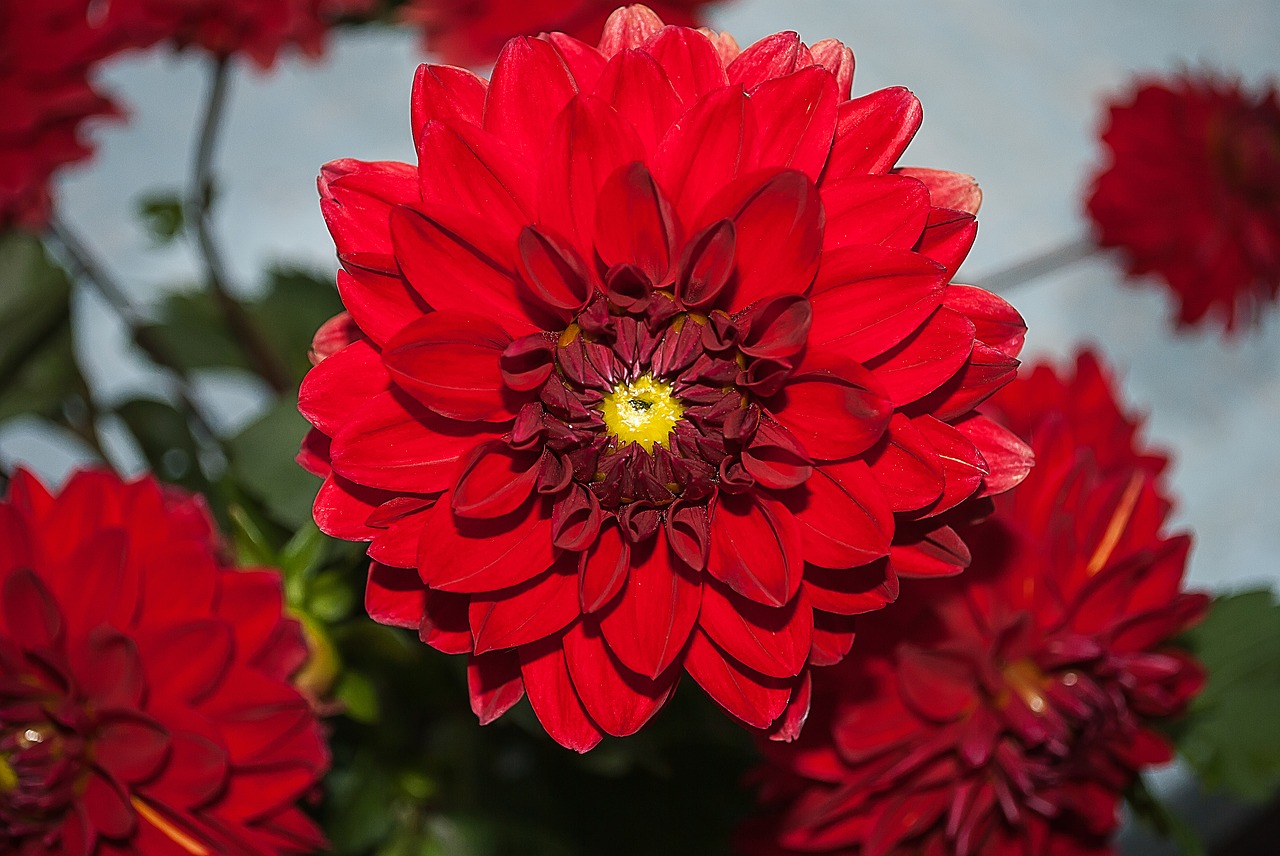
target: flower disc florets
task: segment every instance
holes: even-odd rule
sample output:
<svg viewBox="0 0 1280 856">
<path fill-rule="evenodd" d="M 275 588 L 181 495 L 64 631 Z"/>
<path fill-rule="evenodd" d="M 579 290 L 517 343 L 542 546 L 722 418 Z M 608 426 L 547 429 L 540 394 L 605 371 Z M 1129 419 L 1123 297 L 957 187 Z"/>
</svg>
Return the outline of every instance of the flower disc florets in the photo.
<svg viewBox="0 0 1280 856">
<path fill-rule="evenodd" d="M 743 722 L 790 738 L 803 723 L 809 667 L 837 662 L 852 644 L 851 617 L 894 599 L 898 576 L 956 573 L 967 561 L 965 547 L 939 516 L 971 498 L 1004 490 L 1026 473 L 1025 446 L 972 408 L 1014 375 L 1022 321 L 1001 299 L 948 281 L 974 237 L 975 186 L 967 177 L 931 171 L 889 172 L 920 121 L 916 99 L 900 88 L 849 100 L 853 56 L 835 41 L 809 47 L 784 33 L 741 51 L 725 37 L 662 24 L 650 10 L 634 6 L 615 13 L 598 50 L 561 34 L 509 42 L 489 83 L 458 69 L 424 65 L 417 78 L 412 112 L 420 165 L 338 161 L 321 173 L 322 206 L 343 263 L 338 284 L 349 312 L 320 332 L 299 406 L 316 427 L 301 460 L 326 478 L 314 510 L 328 533 L 372 542 L 367 606 L 378 620 L 417 628 L 425 642 L 448 652 L 471 654 L 472 704 L 486 722 L 527 694 L 542 723 L 560 742 L 583 750 L 609 734 L 632 734 L 665 702 L 684 671 Z"/>
</svg>

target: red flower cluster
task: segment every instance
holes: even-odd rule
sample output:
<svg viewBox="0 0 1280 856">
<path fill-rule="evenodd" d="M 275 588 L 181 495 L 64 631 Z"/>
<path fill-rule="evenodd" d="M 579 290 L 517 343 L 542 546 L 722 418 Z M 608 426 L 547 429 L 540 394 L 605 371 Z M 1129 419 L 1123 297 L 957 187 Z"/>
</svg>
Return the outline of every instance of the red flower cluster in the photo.
<svg viewBox="0 0 1280 856">
<path fill-rule="evenodd" d="M 302 853 L 324 846 L 324 838 L 293 802 L 315 784 L 327 765 L 327 751 L 308 702 L 287 680 L 308 654 L 297 623 L 282 617 L 280 582 L 275 571 L 235 571 L 217 557 L 213 532 L 202 502 L 147 480 L 126 484 L 106 473 L 78 473 L 56 497 L 26 473 L 18 472 L 0 513 L 0 852 L 24 854 L 95 854 Z"/>
<path fill-rule="evenodd" d="M 1179 714 L 1203 682 L 1198 664 L 1166 642 L 1201 616 L 1208 598 L 1179 591 L 1190 539 L 1160 534 L 1169 506 L 1155 480 L 1164 458 L 1134 449 L 1134 422 L 1123 417 L 1095 358 L 1084 355 L 1074 378 L 1061 379 L 1045 368 L 1003 389 L 991 402 L 1031 437 L 1038 464 L 1019 488 L 997 499 L 995 516 L 966 533 L 973 546 L 974 564 L 962 575 L 919 590 L 906 585 L 891 614 L 861 621 L 858 643 L 863 655 L 815 677 L 811 723 L 796 745 L 770 747 L 762 798 L 777 813 L 760 827 L 746 850 L 759 853 L 830 852 L 877 854 L 1052 854 L 1070 856 L 1107 853 L 1120 796 L 1141 767 L 1169 760 L 1172 748 L 1151 728 L 1153 719 Z"/>
<path fill-rule="evenodd" d="M 604 24 L 616 5 L 616 0 L 411 0 L 404 10 L 404 19 L 423 28 L 425 48 L 441 56 L 445 62 L 461 65 L 480 65 L 492 62 L 508 39 L 521 35 L 534 35 L 544 32 L 562 32 L 582 41 L 594 43 L 600 38 Z M 655 0 L 649 5 L 666 23 L 694 28 L 700 24 L 699 10 L 715 0 Z"/>
<path fill-rule="evenodd" d="M 1140 81 L 1126 103 L 1112 105 L 1103 139 L 1112 160 L 1095 180 L 1087 206 L 1102 246 L 1122 248 L 1131 275 L 1154 273 L 1164 280 L 1178 297 L 1180 324 L 1195 324 L 1212 312 L 1220 316 L 1228 331 L 1255 321 L 1261 304 L 1275 300 L 1280 290 L 1280 92 L 1273 86 L 1255 94 L 1245 92 L 1238 83 L 1209 76 L 1185 74 L 1174 79 Z"/>
<path fill-rule="evenodd" d="M 0 6 L 0 102 L 5 106 L 0 112 L 0 231 L 18 225 L 35 231 L 46 226 L 50 213 L 49 180 L 59 167 L 88 157 L 92 150 L 81 139 L 81 124 L 90 117 L 118 115 L 112 103 L 92 88 L 89 79 L 93 64 L 111 52 L 113 45 L 107 32 L 91 24 L 89 0 L 46 0 L 28 3 L 6 3 Z"/>
<path fill-rule="evenodd" d="M 809 666 L 837 663 L 853 643 L 851 617 L 894 600 L 898 575 L 954 573 L 968 561 L 966 548 L 938 516 L 972 497 L 1003 491 L 1025 475 L 1029 457 L 1019 440 L 972 409 L 1013 376 L 1024 329 L 1017 312 L 989 292 L 948 282 L 974 240 L 977 193 L 971 178 L 937 171 L 892 169 L 921 122 L 919 102 L 900 87 L 849 100 L 853 55 L 834 40 L 806 47 L 793 32 L 772 36 L 740 52 L 730 40 L 663 23 L 642 6 L 613 15 L 598 50 L 562 33 L 508 42 L 489 82 L 453 67 L 422 66 L 411 102 L 419 165 L 345 160 L 326 165 L 320 180 L 322 208 L 343 264 L 338 287 L 349 312 L 320 331 L 299 406 L 315 427 L 300 460 L 327 479 L 314 505 L 319 526 L 337 537 L 371 542 L 367 610 L 382 622 L 419 629 L 423 641 L 447 653 L 469 653 L 473 708 L 486 723 L 527 695 L 551 736 L 584 752 L 607 734 L 633 734 L 664 704 L 684 671 L 739 720 L 789 739 L 804 722 Z"/>
<path fill-rule="evenodd" d="M 316 57 L 323 52 L 328 28 L 342 16 L 366 14 L 378 0 L 111 0 L 109 7 L 111 26 L 128 33 L 135 44 L 148 45 L 161 41 L 172 42 L 177 48 L 198 47 L 220 58 L 245 53 L 264 71 L 272 66 L 281 50 L 288 46 L 296 46 L 306 55 Z"/>
</svg>

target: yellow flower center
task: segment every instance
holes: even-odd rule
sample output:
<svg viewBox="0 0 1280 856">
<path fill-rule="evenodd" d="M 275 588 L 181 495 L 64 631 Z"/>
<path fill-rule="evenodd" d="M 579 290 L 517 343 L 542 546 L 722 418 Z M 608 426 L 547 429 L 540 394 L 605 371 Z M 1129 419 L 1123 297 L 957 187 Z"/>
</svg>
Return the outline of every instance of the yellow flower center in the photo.
<svg viewBox="0 0 1280 856">
<path fill-rule="evenodd" d="M 601 408 L 606 427 L 609 433 L 618 439 L 620 447 L 634 441 L 648 452 L 652 452 L 654 445 L 665 445 L 673 428 L 681 419 L 685 407 L 673 396 L 671 385 L 646 374 L 629 383 L 620 384 L 604 397 Z"/>
<path fill-rule="evenodd" d="M 8 762 L 4 755 L 0 755 L 0 794 L 13 791 L 17 788 L 19 781 L 16 772 Z"/>
</svg>

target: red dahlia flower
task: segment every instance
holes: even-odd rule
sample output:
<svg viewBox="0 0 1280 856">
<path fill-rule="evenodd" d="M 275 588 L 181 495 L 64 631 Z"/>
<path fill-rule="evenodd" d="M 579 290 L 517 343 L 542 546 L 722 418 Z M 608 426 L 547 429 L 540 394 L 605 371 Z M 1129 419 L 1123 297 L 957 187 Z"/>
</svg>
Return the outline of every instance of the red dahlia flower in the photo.
<svg viewBox="0 0 1280 856">
<path fill-rule="evenodd" d="M 521 35 L 533 35 L 548 31 L 563 32 L 580 40 L 594 43 L 600 38 L 605 21 L 616 6 L 616 0 L 410 0 L 404 11 L 406 20 L 423 26 L 426 49 L 440 55 L 447 62 L 462 65 L 478 65 L 492 62 L 508 39 Z M 699 10 L 715 0 L 655 0 L 650 7 L 668 24 L 695 27 L 701 24 Z"/>
<path fill-rule="evenodd" d="M 1142 766 L 1169 761 L 1172 749 L 1153 728 L 1153 720 L 1179 714 L 1203 682 L 1199 666 L 1167 641 L 1200 618 L 1208 598 L 1179 591 L 1190 539 L 1160 533 L 1169 508 L 1155 477 L 1165 460 L 1132 446 L 1134 423 L 1120 412 L 1094 357 L 1085 354 L 1073 379 L 1041 369 L 1003 389 L 992 402 L 1007 413 L 1027 413 L 1027 402 L 1039 402 L 1040 418 L 1022 422 L 1036 452 L 1036 468 L 1016 490 L 997 498 L 994 516 L 965 533 L 973 547 L 973 564 L 962 576 L 920 588 L 905 585 L 891 615 L 869 617 L 858 624 L 861 655 L 814 677 L 812 720 L 796 745 L 770 748 L 762 796 L 775 814 L 759 828 L 748 850 L 758 853 L 829 852 L 896 855 L 1106 854 L 1121 794 Z M 1118 424 L 1118 434 L 1100 434 L 1098 424 Z"/>
<path fill-rule="evenodd" d="M 1130 275 L 1154 273 L 1166 282 L 1180 300 L 1179 323 L 1196 324 L 1212 312 L 1222 317 L 1227 330 L 1255 322 L 1262 303 L 1275 300 L 1280 289 L 1280 94 L 1273 85 L 1257 93 L 1244 92 L 1239 83 L 1206 75 L 1184 74 L 1173 79 L 1140 81 L 1126 103 L 1111 105 L 1109 124 L 1102 137 L 1112 160 L 1095 180 L 1087 206 L 1102 245 L 1122 249 Z"/>
<path fill-rule="evenodd" d="M 971 409 L 1013 375 L 1024 327 L 1011 307 L 985 291 L 948 283 L 974 236 L 976 191 L 970 178 L 931 171 L 891 172 L 921 119 L 919 105 L 905 89 L 891 89 L 848 101 L 852 56 L 834 41 L 807 48 L 793 33 L 773 36 L 733 56 L 699 30 L 665 26 L 647 9 L 632 6 L 612 16 L 599 50 L 562 34 L 508 42 L 489 83 L 455 67 L 422 66 L 416 79 L 412 114 L 420 165 L 337 161 L 321 174 L 322 208 L 342 260 L 339 288 L 349 313 L 321 330 L 299 405 L 315 427 L 301 460 L 327 478 L 314 507 L 319 526 L 338 537 L 372 542 L 367 608 L 379 621 L 419 629 L 423 641 L 447 653 L 470 653 L 472 705 L 486 723 L 527 694 L 551 736 L 578 750 L 639 729 L 669 697 L 682 670 L 744 723 L 767 728 L 795 701 L 780 729 L 790 737 L 804 719 L 808 666 L 837 662 L 853 642 L 849 617 L 893 600 L 899 573 L 951 573 L 964 563 L 963 546 L 935 517 L 970 497 L 1005 489 L 1026 472 L 1021 443 Z M 889 563 L 896 513 L 916 523 Z"/>
<path fill-rule="evenodd" d="M 19 471 L 0 513 L 0 853 L 84 856 L 239 853 L 270 854 L 311 852 L 325 843 L 317 828 L 293 805 L 327 767 L 327 751 L 308 702 L 287 680 L 308 653 L 297 623 L 282 617 L 280 582 L 275 571 L 233 569 L 220 560 L 207 513 L 201 501 L 147 479 L 127 484 L 104 472 L 79 473 L 54 497 L 31 476 Z"/>
<path fill-rule="evenodd" d="M 306 56 L 317 57 L 323 53 L 328 28 L 342 16 L 367 13 L 378 0 L 111 0 L 109 7 L 112 26 L 128 31 L 138 43 L 172 42 L 178 48 L 196 46 L 219 58 L 245 53 L 262 69 L 270 69 L 282 48 L 296 45 Z"/>
<path fill-rule="evenodd" d="M 91 150 L 80 137 L 81 124 L 90 117 L 118 115 L 115 106 L 91 87 L 89 80 L 93 64 L 111 51 L 106 33 L 90 24 L 88 0 L 46 0 L 42 2 L 4 3 L 0 8 L 0 102 L 5 106 L 0 112 L 0 231 L 17 225 L 37 231 L 47 225 L 50 212 L 49 180 L 59 167 L 89 157 Z"/>
</svg>

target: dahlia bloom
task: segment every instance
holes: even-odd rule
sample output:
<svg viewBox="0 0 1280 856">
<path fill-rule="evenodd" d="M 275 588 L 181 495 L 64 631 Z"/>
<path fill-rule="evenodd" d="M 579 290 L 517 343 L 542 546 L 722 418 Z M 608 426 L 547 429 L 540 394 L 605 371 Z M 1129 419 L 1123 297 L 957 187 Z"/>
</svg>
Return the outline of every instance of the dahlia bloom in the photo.
<svg viewBox="0 0 1280 856">
<path fill-rule="evenodd" d="M 170 42 L 180 49 L 195 46 L 221 58 L 243 53 L 264 70 L 273 66 L 281 50 L 293 45 L 309 57 L 318 57 L 323 53 L 327 31 L 340 17 L 367 13 L 378 0 L 111 0 L 108 8 L 112 26 L 129 32 L 137 44 L 153 44 L 158 41 Z"/>
<path fill-rule="evenodd" d="M 88 0 L 48 0 L 37 3 L 6 3 L 0 6 L 0 101 L 5 107 L 0 113 L 0 231 L 15 226 L 38 230 L 47 224 L 51 208 L 49 182 L 58 167 L 89 157 L 92 150 L 81 138 L 81 126 L 87 118 L 117 116 L 114 104 L 93 89 L 89 81 L 93 64 L 111 51 L 107 34 L 90 24 Z"/>
<path fill-rule="evenodd" d="M 1142 767 L 1170 760 L 1172 747 L 1152 728 L 1156 720 L 1179 714 L 1203 682 L 1199 665 L 1168 641 L 1201 617 L 1208 598 L 1180 590 L 1190 539 L 1161 534 L 1169 506 L 1155 475 L 1166 461 L 1133 445 L 1134 421 L 1121 415 L 1117 434 L 1099 432 L 1098 424 L 1114 424 L 1120 411 L 1094 356 L 1084 354 L 1072 379 L 1043 368 L 1003 389 L 991 402 L 1028 433 L 1037 465 L 1020 487 L 996 499 L 994 516 L 965 533 L 973 548 L 973 565 L 960 576 L 921 587 L 906 584 L 892 614 L 859 621 L 859 656 L 815 675 L 811 723 L 795 745 L 769 747 L 762 798 L 772 813 L 743 849 L 755 853 L 837 852 L 851 854 L 1053 854 L 1060 856 L 1107 854 L 1121 794 Z M 1035 420 L 1020 420 L 1030 401 L 1043 408 Z"/>
<path fill-rule="evenodd" d="M 0 510 L 0 852 L 24 854 L 116 854 L 303 853 L 325 845 L 319 830 L 293 804 L 327 768 L 327 751 L 309 703 L 288 681 L 308 653 L 297 623 L 283 617 L 280 579 L 275 571 L 231 569 L 221 558 L 203 502 L 147 478 L 130 484 L 102 472 L 79 472 L 55 497 L 26 472 L 18 472 Z"/>
<path fill-rule="evenodd" d="M 544 32 L 562 32 L 582 41 L 594 43 L 600 38 L 605 22 L 615 7 L 617 0 L 411 0 L 403 11 L 404 19 L 423 28 L 425 48 L 452 64 L 476 66 L 492 62 L 508 39 L 521 35 L 533 35 Z M 668 24 L 693 27 L 700 25 L 700 10 L 714 0 L 655 0 L 650 7 Z"/>
<path fill-rule="evenodd" d="M 1216 314 L 1228 331 L 1255 323 L 1262 304 L 1274 301 L 1280 291 L 1280 94 L 1274 85 L 1252 94 L 1237 82 L 1205 74 L 1185 73 L 1169 80 L 1140 80 L 1125 102 L 1111 105 L 1108 125 L 1102 136 L 1111 160 L 1095 179 L 1087 205 L 1100 245 L 1121 248 L 1130 275 L 1154 274 L 1163 279 L 1179 301 L 1179 324 L 1190 325 Z"/>
<path fill-rule="evenodd" d="M 1013 376 L 1024 329 L 1020 317 L 998 297 L 948 281 L 973 241 L 977 192 L 969 178 L 930 170 L 891 171 L 920 122 L 920 106 L 906 89 L 889 89 L 849 101 L 852 55 L 835 41 L 807 47 L 792 33 L 773 36 L 739 53 L 729 40 L 663 23 L 642 6 L 613 15 L 598 49 L 563 34 L 509 41 L 489 82 L 451 66 L 421 66 L 411 102 L 419 165 L 343 160 L 326 165 L 320 178 L 322 208 L 343 265 L 337 281 L 348 312 L 320 330 L 299 407 L 315 427 L 299 460 L 326 479 L 314 505 L 317 524 L 335 537 L 372 542 L 366 608 L 378 621 L 418 629 L 424 642 L 446 653 L 469 653 L 472 705 L 486 723 L 525 695 L 550 735 L 583 752 L 607 734 L 633 734 L 662 706 L 685 671 L 734 717 L 788 739 L 804 722 L 809 667 L 837 662 L 853 643 L 850 617 L 895 599 L 899 574 L 954 574 L 967 560 L 963 545 L 937 517 L 970 498 L 1006 489 L 1026 472 L 1023 444 L 972 408 Z"/>
</svg>

